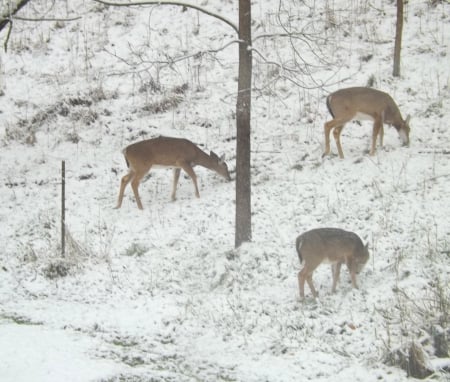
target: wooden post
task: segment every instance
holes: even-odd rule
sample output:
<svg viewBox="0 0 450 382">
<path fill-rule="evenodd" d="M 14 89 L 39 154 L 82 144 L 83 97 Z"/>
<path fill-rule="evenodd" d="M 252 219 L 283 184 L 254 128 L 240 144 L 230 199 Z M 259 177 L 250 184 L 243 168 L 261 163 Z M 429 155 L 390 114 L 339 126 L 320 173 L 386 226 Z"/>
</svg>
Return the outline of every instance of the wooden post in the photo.
<svg viewBox="0 0 450 382">
<path fill-rule="evenodd" d="M 62 184 L 61 193 L 61 254 L 63 258 L 65 255 L 65 202 L 65 162 L 63 159 L 62 164 L 61 173 L 62 181 L 61 186 Z"/>
</svg>

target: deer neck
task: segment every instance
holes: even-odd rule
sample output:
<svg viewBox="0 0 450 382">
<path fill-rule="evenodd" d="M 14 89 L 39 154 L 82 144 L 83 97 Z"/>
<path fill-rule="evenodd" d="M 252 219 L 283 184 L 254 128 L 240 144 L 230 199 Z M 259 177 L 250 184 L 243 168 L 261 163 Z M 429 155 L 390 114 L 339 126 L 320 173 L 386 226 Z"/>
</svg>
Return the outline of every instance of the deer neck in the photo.
<svg viewBox="0 0 450 382">
<path fill-rule="evenodd" d="M 401 126 L 403 122 L 403 119 L 400 112 L 398 108 L 399 107 L 393 106 L 389 106 L 385 109 L 384 114 L 384 121 L 388 124 L 392 125 L 393 126 L 398 130 Z"/>
<path fill-rule="evenodd" d="M 211 170 L 215 170 L 217 166 L 217 162 L 214 160 L 207 154 L 200 149 L 198 149 L 196 158 L 193 162 L 193 165 L 199 165 L 206 168 Z"/>
</svg>

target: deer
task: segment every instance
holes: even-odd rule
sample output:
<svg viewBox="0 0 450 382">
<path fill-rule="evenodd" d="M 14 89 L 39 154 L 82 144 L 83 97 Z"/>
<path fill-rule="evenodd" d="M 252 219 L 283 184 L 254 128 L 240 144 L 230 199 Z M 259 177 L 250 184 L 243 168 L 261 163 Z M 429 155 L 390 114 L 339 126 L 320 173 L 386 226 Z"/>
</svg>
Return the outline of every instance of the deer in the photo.
<svg viewBox="0 0 450 382">
<path fill-rule="evenodd" d="M 216 172 L 227 180 L 231 180 L 227 165 L 224 160 L 224 156 L 219 158 L 212 150 L 209 155 L 200 149 L 197 145 L 186 139 L 160 136 L 156 138 L 141 141 L 130 145 L 125 148 L 123 152 L 129 171 L 121 180 L 119 196 L 116 209 L 121 207 L 125 189 L 130 182 L 136 201 L 138 207 L 141 211 L 143 207 L 138 191 L 139 185 L 143 177 L 150 172 L 151 168 L 173 168 L 173 188 L 171 196 L 172 201 L 176 201 L 176 190 L 181 170 L 182 168 L 192 180 L 194 185 L 196 198 L 200 197 L 197 181 L 197 177 L 193 169 L 194 166 L 199 165 Z"/>
<path fill-rule="evenodd" d="M 353 288 L 358 288 L 356 281 L 356 276 L 363 268 L 369 258 L 368 244 L 364 245 L 362 241 L 358 235 L 352 232 L 337 228 L 316 228 L 303 233 L 296 238 L 296 248 L 300 262 L 305 264 L 298 274 L 298 281 L 300 297 L 303 300 L 305 296 L 304 289 L 305 281 L 307 282 L 314 298 L 317 298 L 318 294 L 313 284 L 312 275 L 315 269 L 322 263 L 331 263 L 332 267 L 332 293 L 335 293 L 340 273 L 341 266 L 344 262 L 349 270 Z"/>
<path fill-rule="evenodd" d="M 333 118 L 324 124 L 325 140 L 325 149 L 323 156 L 330 154 L 330 133 L 332 129 L 340 158 L 343 160 L 344 156 L 340 140 L 340 135 L 346 123 L 352 120 L 361 120 L 368 119 L 374 121 L 370 154 L 371 156 L 375 155 L 377 136 L 379 136 L 380 146 L 383 146 L 383 141 L 384 131 L 383 124 L 386 123 L 395 127 L 405 147 L 409 145 L 409 139 L 410 127 L 409 125 L 410 115 L 404 120 L 395 102 L 389 94 L 372 88 L 364 87 L 352 87 L 338 90 L 327 97 L 326 102 L 329 111 Z"/>
</svg>

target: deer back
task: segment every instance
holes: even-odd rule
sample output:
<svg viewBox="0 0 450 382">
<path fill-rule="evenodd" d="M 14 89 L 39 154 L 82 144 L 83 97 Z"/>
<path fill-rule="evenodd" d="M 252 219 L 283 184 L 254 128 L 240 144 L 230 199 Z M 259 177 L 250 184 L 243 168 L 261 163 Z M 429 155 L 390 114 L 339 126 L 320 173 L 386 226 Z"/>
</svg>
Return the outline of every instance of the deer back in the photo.
<svg viewBox="0 0 450 382">
<path fill-rule="evenodd" d="M 135 163 L 140 163 L 147 166 L 165 166 L 170 167 L 174 166 L 181 161 L 186 161 L 190 162 L 194 161 L 197 155 L 197 148 L 193 143 L 186 139 L 164 137 L 159 137 L 134 143 L 125 148 L 124 154 L 131 166 Z"/>
<path fill-rule="evenodd" d="M 374 118 L 375 115 L 386 116 L 397 116 L 399 112 L 398 108 L 391 96 L 384 92 L 375 89 L 364 87 L 353 87 L 341 89 L 331 94 L 327 98 L 327 106 L 331 115 L 335 118 L 342 118 L 347 120 L 356 119 Z"/>
<path fill-rule="evenodd" d="M 300 261 L 304 261 L 306 266 L 311 270 L 315 269 L 319 265 L 324 262 L 331 263 L 346 263 L 348 266 L 354 263 L 357 268 L 360 263 L 365 264 L 369 256 L 367 248 L 363 243 L 359 236 L 354 233 L 335 228 L 319 228 L 304 233 L 297 238 L 296 245 Z"/>
</svg>

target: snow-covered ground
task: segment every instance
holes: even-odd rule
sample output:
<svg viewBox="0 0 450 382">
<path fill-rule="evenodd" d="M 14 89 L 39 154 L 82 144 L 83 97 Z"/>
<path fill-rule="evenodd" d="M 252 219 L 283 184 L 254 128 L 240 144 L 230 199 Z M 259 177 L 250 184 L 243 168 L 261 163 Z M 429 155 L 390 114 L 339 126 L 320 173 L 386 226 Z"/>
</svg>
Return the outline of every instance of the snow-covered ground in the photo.
<svg viewBox="0 0 450 382">
<path fill-rule="evenodd" d="M 60 20 L 37 22 L 16 20 L 5 52 L 0 52 L 0 196 L 0 381 L 300 381 L 406 381 L 408 374 L 392 361 L 414 341 L 424 349 L 429 367 L 437 370 L 433 380 L 449 380 L 439 367 L 450 362 L 437 356 L 434 332 L 449 332 L 450 178 L 450 4 L 446 1 L 409 1 L 406 7 L 400 79 L 391 77 L 396 8 L 394 2 L 336 0 L 332 2 L 282 0 L 253 2 L 254 80 L 252 115 L 252 242 L 234 250 L 235 186 L 204 168 L 197 168 L 201 198 L 197 199 L 190 179 L 182 175 L 175 203 L 170 201 L 172 171 L 157 170 L 139 187 L 145 210 L 139 212 L 129 187 L 121 209 L 114 209 L 121 177 L 127 172 L 121 148 L 141 139 L 162 135 L 189 138 L 206 150 L 223 154 L 235 179 L 235 113 L 238 49 L 233 29 L 214 18 L 178 7 L 153 6 L 126 8 L 108 7 L 86 0 L 60 2 L 33 0 L 19 14 L 24 17 Z M 342 87 L 370 84 L 393 95 L 404 116 L 411 114 L 411 147 L 402 147 L 395 129 L 385 126 L 385 145 L 370 157 L 371 122 L 349 123 L 341 135 L 345 159 L 339 159 L 332 141 L 333 156 L 323 158 L 323 123 L 330 119 L 325 103 L 327 93 Z M 343 270 L 336 295 L 331 294 L 330 266 L 319 266 L 313 277 L 321 298 L 314 302 L 308 288 L 306 301 L 299 301 L 297 279 L 300 266 L 294 246 L 296 236 L 310 228 L 332 226 L 354 231 L 369 243 L 371 258 L 358 279 L 360 289 L 352 290 L 347 270 Z M 66 257 L 60 257 L 61 161 L 66 162 Z M 194 2 L 237 22 L 237 1 L 207 0 Z M 305 32 L 309 39 L 284 36 L 288 32 Z"/>
</svg>

